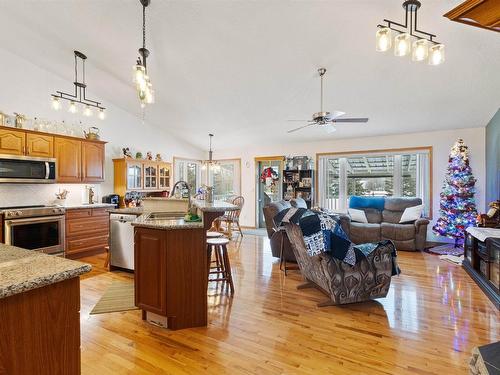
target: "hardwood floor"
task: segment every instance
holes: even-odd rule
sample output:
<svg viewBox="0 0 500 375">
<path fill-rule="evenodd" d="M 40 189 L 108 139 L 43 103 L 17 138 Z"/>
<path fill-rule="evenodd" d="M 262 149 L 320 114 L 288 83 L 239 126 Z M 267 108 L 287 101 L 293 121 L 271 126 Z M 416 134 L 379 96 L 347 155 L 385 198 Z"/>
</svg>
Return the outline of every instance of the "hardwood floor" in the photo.
<svg viewBox="0 0 500 375">
<path fill-rule="evenodd" d="M 119 272 L 108 273 L 103 268 L 104 256 L 84 258 L 96 268 L 81 281 L 82 307 L 82 374 L 329 374 L 468 374 L 468 362 L 472 347 L 500 340 L 499 313 L 462 268 L 439 260 L 437 256 L 421 253 L 399 252 L 399 262 L 403 275 L 393 278 L 388 297 L 379 301 L 338 307 L 315 307 L 325 297 L 315 289 L 297 290 L 296 286 L 302 282 L 299 271 L 290 271 L 287 278 L 279 270 L 278 259 L 272 258 L 267 238 L 245 234 L 245 238 L 229 248 L 235 286 L 234 299 L 228 298 L 214 282 L 209 285 L 209 327 L 182 330 L 173 332 L 142 322 L 139 310 L 88 316 L 91 310 L 113 279 L 131 278 L 130 274 Z"/>
</svg>

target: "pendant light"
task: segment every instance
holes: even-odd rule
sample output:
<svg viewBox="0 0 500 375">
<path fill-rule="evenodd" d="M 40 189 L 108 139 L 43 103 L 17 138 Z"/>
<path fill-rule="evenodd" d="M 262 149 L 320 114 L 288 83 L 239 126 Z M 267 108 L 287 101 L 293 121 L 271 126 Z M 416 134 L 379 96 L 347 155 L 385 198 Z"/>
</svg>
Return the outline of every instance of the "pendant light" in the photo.
<svg viewBox="0 0 500 375">
<path fill-rule="evenodd" d="M 105 108 L 101 106 L 101 102 L 96 101 L 86 98 L 86 90 L 87 86 L 85 82 L 85 62 L 88 56 L 78 51 L 74 51 L 75 65 L 75 77 L 74 82 L 75 89 L 74 94 L 67 93 L 60 91 L 56 91 L 56 94 L 51 94 L 51 105 L 54 110 L 61 110 L 61 100 L 69 100 L 68 112 L 75 114 L 79 112 L 77 104 L 84 106 L 83 113 L 86 116 L 93 116 L 92 108 L 97 108 L 102 116 L 97 116 L 101 119 L 104 119 L 104 112 Z M 79 81 L 78 72 L 78 61 L 80 61 L 81 69 L 81 81 Z"/>
<path fill-rule="evenodd" d="M 213 160 L 212 139 L 214 135 L 213 134 L 209 134 L 209 149 L 208 153 L 209 157 L 208 160 L 205 160 L 201 161 L 202 165 L 202 169 L 210 171 L 211 170 L 216 171 L 220 169 L 220 167 L 217 162 Z"/>
<path fill-rule="evenodd" d="M 385 52 L 392 48 L 392 39 L 391 30 L 398 33 L 394 39 L 394 55 L 400 57 L 411 55 L 412 61 L 418 62 L 428 60 L 428 65 L 438 65 L 444 62 L 444 45 L 434 40 L 436 35 L 418 29 L 417 23 L 418 17 L 418 9 L 422 6 L 419 0 L 405 0 L 402 5 L 405 10 L 405 23 L 403 24 L 386 19 L 382 20 L 386 25 L 377 25 L 378 29 L 376 33 L 376 51 Z M 416 39 L 412 43 L 412 38 Z"/>
<path fill-rule="evenodd" d="M 143 108 L 148 104 L 154 103 L 154 92 L 147 70 L 147 58 L 149 55 L 149 51 L 146 47 L 146 7 L 150 5 L 150 0 L 139 0 L 142 6 L 142 22 L 143 20 L 142 35 L 142 47 L 138 51 L 140 56 L 138 58 L 136 63 L 133 67 L 133 82 L 135 83 L 137 92 L 142 108 Z"/>
</svg>

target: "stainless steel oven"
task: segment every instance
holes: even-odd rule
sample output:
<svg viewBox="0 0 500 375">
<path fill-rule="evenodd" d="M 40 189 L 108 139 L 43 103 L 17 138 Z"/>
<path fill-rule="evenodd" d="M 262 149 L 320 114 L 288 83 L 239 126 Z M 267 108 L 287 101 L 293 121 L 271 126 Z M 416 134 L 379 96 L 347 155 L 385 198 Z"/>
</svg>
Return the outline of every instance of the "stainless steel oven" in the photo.
<svg viewBox="0 0 500 375">
<path fill-rule="evenodd" d="M 0 183 L 54 183 L 56 176 L 56 159 L 52 158 L 44 158 L 24 156 L 4 155 L 0 153 Z"/>
<path fill-rule="evenodd" d="M 4 209 L 4 239 L 6 244 L 15 246 L 30 250 L 43 252 L 48 254 L 64 256 L 65 238 L 65 209 L 58 207 L 20 207 Z"/>
</svg>

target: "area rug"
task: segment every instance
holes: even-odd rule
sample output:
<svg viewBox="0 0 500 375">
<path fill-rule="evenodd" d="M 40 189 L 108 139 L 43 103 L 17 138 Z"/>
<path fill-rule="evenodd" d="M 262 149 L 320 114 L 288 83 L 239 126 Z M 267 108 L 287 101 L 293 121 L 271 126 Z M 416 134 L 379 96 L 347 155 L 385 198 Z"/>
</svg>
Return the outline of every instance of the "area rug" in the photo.
<svg viewBox="0 0 500 375">
<path fill-rule="evenodd" d="M 135 306 L 134 295 L 134 282 L 132 278 L 130 281 L 114 280 L 90 313 L 90 315 L 123 311 L 139 309 Z"/>
<path fill-rule="evenodd" d="M 454 244 L 446 244 L 444 245 L 437 246 L 424 250 L 427 252 L 438 255 L 447 255 L 460 256 L 464 254 L 464 250 L 462 245 L 462 247 L 454 247 Z"/>
</svg>

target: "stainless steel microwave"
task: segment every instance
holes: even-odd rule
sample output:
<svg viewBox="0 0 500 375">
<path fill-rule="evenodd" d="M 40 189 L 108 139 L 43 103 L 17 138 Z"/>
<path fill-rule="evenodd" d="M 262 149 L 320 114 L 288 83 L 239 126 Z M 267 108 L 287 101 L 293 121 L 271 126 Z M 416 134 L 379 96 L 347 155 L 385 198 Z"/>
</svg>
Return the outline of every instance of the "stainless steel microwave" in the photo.
<svg viewBox="0 0 500 375">
<path fill-rule="evenodd" d="M 0 154 L 0 183 L 55 183 L 56 177 L 56 159 L 52 158 L 46 158 Z"/>
</svg>

